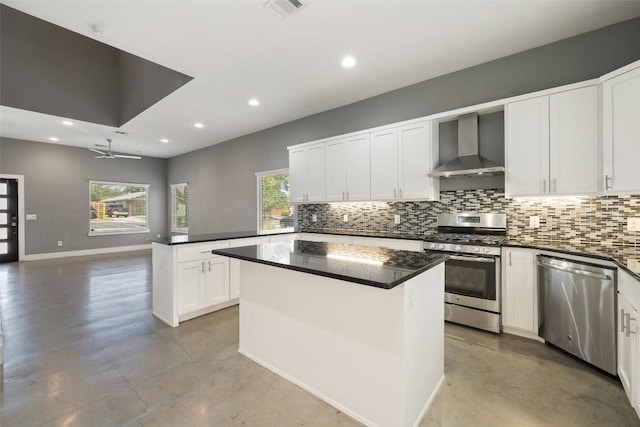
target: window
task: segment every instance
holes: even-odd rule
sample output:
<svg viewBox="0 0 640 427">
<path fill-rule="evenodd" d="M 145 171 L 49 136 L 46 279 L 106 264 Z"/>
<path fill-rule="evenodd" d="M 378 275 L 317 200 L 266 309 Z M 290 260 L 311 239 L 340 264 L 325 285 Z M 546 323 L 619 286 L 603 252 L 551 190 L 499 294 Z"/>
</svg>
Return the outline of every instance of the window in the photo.
<svg viewBox="0 0 640 427">
<path fill-rule="evenodd" d="M 171 190 L 171 232 L 188 233 L 188 220 L 187 211 L 188 189 L 188 183 L 182 183 L 180 184 L 174 184 L 170 186 Z"/>
<path fill-rule="evenodd" d="M 289 184 L 289 173 L 287 169 L 256 173 L 257 178 L 258 196 L 258 232 L 293 231 L 293 211 L 290 203 Z"/>
<path fill-rule="evenodd" d="M 90 224 L 89 236 L 134 233 L 146 233 L 150 231 L 148 225 L 148 207 L 147 202 L 149 185 L 145 184 L 123 183 L 90 181 L 89 185 L 90 193 L 90 208 L 89 212 Z"/>
</svg>

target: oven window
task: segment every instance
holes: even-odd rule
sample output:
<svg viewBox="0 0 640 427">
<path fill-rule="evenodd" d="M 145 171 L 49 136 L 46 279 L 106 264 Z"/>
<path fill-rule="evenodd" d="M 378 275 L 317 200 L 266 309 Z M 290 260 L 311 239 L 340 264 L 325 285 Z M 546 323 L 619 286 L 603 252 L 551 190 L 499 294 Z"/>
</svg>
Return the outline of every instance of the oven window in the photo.
<svg viewBox="0 0 640 427">
<path fill-rule="evenodd" d="M 446 261 L 445 268 L 445 284 L 446 292 L 473 297 L 491 300 L 496 300 L 496 266 L 495 262 L 487 262 L 485 258 L 480 261 L 476 260 L 472 257 L 463 257 L 466 259 L 450 259 Z"/>
</svg>

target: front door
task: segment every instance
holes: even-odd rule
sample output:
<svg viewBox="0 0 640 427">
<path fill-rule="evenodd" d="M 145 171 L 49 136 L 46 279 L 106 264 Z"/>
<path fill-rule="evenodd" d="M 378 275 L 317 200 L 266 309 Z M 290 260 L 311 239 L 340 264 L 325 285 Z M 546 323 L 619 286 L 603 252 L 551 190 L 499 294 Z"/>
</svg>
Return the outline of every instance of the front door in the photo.
<svg viewBox="0 0 640 427">
<path fill-rule="evenodd" d="M 18 261 L 18 183 L 16 179 L 12 179 L 0 178 L 0 263 L 13 262 Z"/>
</svg>

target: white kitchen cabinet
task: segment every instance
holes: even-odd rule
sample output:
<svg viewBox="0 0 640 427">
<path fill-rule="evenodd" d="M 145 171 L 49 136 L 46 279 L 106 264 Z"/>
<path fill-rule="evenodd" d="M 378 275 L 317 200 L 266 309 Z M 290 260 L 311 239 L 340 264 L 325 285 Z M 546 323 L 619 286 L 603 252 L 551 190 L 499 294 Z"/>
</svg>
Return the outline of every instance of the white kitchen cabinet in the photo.
<svg viewBox="0 0 640 427">
<path fill-rule="evenodd" d="M 291 203 L 320 202 L 325 200 L 325 147 L 324 143 L 317 143 L 301 146 L 291 147 L 289 151 L 290 196 Z"/>
<path fill-rule="evenodd" d="M 603 82 L 602 88 L 603 92 L 603 169 L 605 184 L 605 192 L 626 192 L 636 193 L 640 192 L 640 174 L 638 170 L 638 161 L 640 154 L 640 66 Z"/>
<path fill-rule="evenodd" d="M 369 132 L 328 141 L 325 142 L 326 176 L 326 201 L 363 201 L 370 200 L 370 170 L 369 147 Z"/>
<path fill-rule="evenodd" d="M 404 200 L 435 199 L 439 198 L 438 182 L 428 176 L 438 160 L 437 144 L 433 140 L 434 125 L 428 121 L 372 132 L 370 137 L 371 153 L 371 200 Z"/>
<path fill-rule="evenodd" d="M 229 262 L 228 258 L 214 255 L 202 260 L 188 261 L 179 263 L 177 271 L 178 293 L 178 316 L 181 321 L 199 316 L 214 306 L 229 301 Z"/>
<path fill-rule="evenodd" d="M 589 86 L 554 94 L 508 103 L 505 110 L 506 138 L 505 144 L 506 154 L 505 190 L 508 196 L 588 194 L 597 192 L 599 188 L 600 149 L 598 135 L 599 125 L 598 86 Z"/>
<path fill-rule="evenodd" d="M 538 338 L 538 314 L 536 262 L 536 251 L 524 249 L 503 248 L 502 255 L 503 270 L 502 323 L 504 332 L 534 338 Z"/>
<path fill-rule="evenodd" d="M 640 320 L 640 282 L 619 267 L 617 276 L 618 284 L 618 293 L 617 300 L 618 312 L 617 316 L 618 344 L 618 374 L 626 394 L 636 413 L 640 416 L 640 340 L 638 336 L 640 332 L 639 324 Z"/>
</svg>

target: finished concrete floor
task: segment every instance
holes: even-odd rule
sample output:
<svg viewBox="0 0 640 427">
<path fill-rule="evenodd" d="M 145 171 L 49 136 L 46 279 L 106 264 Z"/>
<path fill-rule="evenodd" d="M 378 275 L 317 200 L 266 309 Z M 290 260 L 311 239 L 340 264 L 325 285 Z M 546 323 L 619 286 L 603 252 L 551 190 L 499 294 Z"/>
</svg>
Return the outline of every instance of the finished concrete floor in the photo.
<svg viewBox="0 0 640 427">
<path fill-rule="evenodd" d="M 238 341 L 238 309 L 234 307 L 189 321 L 174 330 L 151 316 L 151 259 L 149 250 L 128 253 L 27 262 L 0 265 L 0 304 L 5 344 L 5 362 L 2 374 L 0 421 L 1 427 L 55 426 L 358 426 L 353 419 L 237 353 Z M 498 336 L 447 323 L 445 342 L 445 365 L 446 383 L 420 426 L 640 426 L 619 382 L 542 343 L 503 334 Z"/>
</svg>

